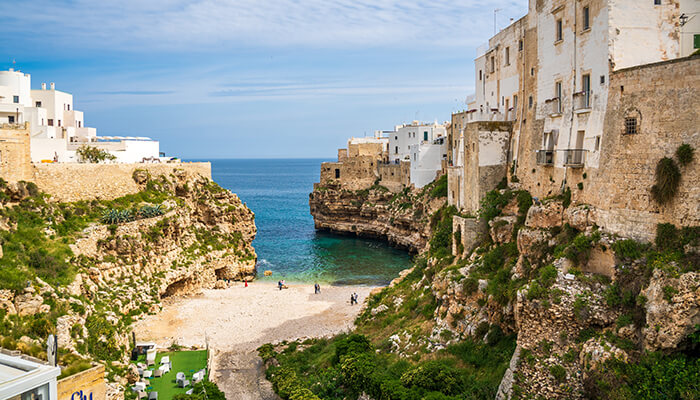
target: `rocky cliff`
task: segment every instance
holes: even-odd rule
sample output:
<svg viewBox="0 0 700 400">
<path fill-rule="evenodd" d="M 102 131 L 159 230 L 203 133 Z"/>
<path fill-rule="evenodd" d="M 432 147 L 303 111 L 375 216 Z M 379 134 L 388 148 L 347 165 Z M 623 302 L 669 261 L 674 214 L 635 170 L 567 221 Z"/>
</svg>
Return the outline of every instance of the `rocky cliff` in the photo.
<svg viewBox="0 0 700 400">
<path fill-rule="evenodd" d="M 146 171 L 137 170 L 132 177 L 142 190 L 138 193 L 107 201 L 92 200 L 69 203 L 50 202 L 32 183 L 1 184 L 0 235 L 3 250 L 0 254 L 0 332 L 5 347 L 21 347 L 22 343 L 33 343 L 51 333 L 57 333 L 59 346 L 83 357 L 108 362 L 108 375 L 118 381 L 126 376 L 129 325 L 143 314 L 157 312 L 163 297 L 193 293 L 203 288 L 225 287 L 227 280 L 255 279 L 256 254 L 251 244 L 256 234 L 253 212 L 243 205 L 237 196 L 204 177 L 182 170 L 175 170 L 169 175 L 152 176 Z"/>
<path fill-rule="evenodd" d="M 384 187 L 377 185 L 361 190 L 349 190 L 335 184 L 317 184 L 309 197 L 310 210 L 313 217 L 316 229 L 386 240 L 391 244 L 408 250 L 415 253 L 425 250 L 431 235 L 430 216 L 444 204 L 446 195 L 435 190 L 433 184 L 421 190 L 407 188 L 399 193 L 393 193 Z"/>
<path fill-rule="evenodd" d="M 659 224 L 654 243 L 643 243 L 607 233 L 596 225 L 596 210 L 586 205 L 572 205 L 567 194 L 539 201 L 523 190 L 489 191 L 479 212 L 473 246 L 461 248 L 459 235 L 448 222 L 457 211 L 443 205 L 430 218 L 428 249 L 416 258 L 416 264 L 388 287 L 374 292 L 356 323 L 355 335 L 338 337 L 329 342 L 310 343 L 314 354 L 296 355 L 302 345 L 293 343 L 282 352 L 261 350 L 261 355 L 271 361 L 268 372 L 282 394 L 283 384 L 322 398 L 328 393 L 341 393 L 347 398 L 473 398 L 494 399 L 539 398 L 556 399 L 695 398 L 698 391 L 700 335 L 700 228 Z M 311 202 L 329 201 L 316 206 L 321 225 L 353 231 L 352 220 L 373 227 L 372 218 L 383 218 L 373 212 L 372 190 L 358 193 L 319 187 L 311 197 Z M 334 382 L 307 372 L 323 367 Z M 315 356 L 335 351 L 335 364 L 327 365 L 327 358 Z M 390 209 L 397 200 L 387 194 L 390 205 L 381 209 Z"/>
</svg>

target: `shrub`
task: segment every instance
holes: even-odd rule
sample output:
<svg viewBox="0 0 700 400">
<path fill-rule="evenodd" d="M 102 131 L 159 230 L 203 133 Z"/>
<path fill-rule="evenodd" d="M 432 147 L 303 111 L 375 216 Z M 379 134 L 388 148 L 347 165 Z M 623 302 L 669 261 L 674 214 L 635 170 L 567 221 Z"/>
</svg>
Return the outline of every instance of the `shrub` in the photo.
<svg viewBox="0 0 700 400">
<path fill-rule="evenodd" d="M 469 277 L 464 280 L 462 284 L 463 292 L 467 295 L 473 294 L 473 293 L 477 291 L 478 287 L 478 282 L 477 278 Z"/>
<path fill-rule="evenodd" d="M 685 166 L 693 161 L 694 155 L 694 149 L 688 143 L 684 143 L 676 149 L 675 155 L 680 165 Z"/>
<path fill-rule="evenodd" d="M 358 334 L 352 334 L 345 338 L 337 341 L 333 360 L 333 364 L 338 364 L 343 356 L 359 353 L 371 352 L 372 346 L 369 340 L 366 336 Z"/>
<path fill-rule="evenodd" d="M 556 364 L 551 366 L 550 365 L 549 370 L 550 374 L 554 377 L 556 381 L 560 383 L 564 381 L 565 380 L 567 376 L 567 372 L 566 371 L 561 365 Z"/>
<path fill-rule="evenodd" d="M 651 193 L 654 200 L 660 204 L 664 204 L 671 200 L 677 193 L 681 175 L 680 171 L 674 160 L 665 156 L 658 162 L 655 173 L 655 183 L 651 189 Z"/>
<path fill-rule="evenodd" d="M 453 367 L 449 366 L 443 361 L 430 361 L 422 365 L 416 367 L 410 370 L 401 376 L 401 381 L 404 386 L 409 387 L 416 387 L 432 391 L 437 391 L 446 394 L 453 394 L 457 393 L 461 385 L 460 374 Z"/>
<path fill-rule="evenodd" d="M 116 159 L 116 157 L 107 151 L 88 145 L 84 145 L 76 150 L 79 162 L 86 163 L 98 163 L 104 161 L 111 161 Z"/>
<path fill-rule="evenodd" d="M 675 251 L 680 250 L 681 243 L 678 230 L 673 224 L 665 223 L 657 224 L 655 241 L 656 247 L 661 251 Z"/>
<path fill-rule="evenodd" d="M 565 249 L 564 254 L 565 257 L 579 265 L 587 263 L 590 252 L 596 242 L 597 243 L 600 238 L 600 232 L 595 232 L 590 236 L 588 236 L 583 233 L 577 235 L 569 246 Z"/>
<path fill-rule="evenodd" d="M 431 198 L 436 198 L 447 197 L 448 189 L 447 176 L 448 175 L 444 174 L 434 181 L 429 193 Z"/>
<path fill-rule="evenodd" d="M 342 383 L 353 393 L 358 394 L 364 391 L 371 392 L 374 385 L 373 376 L 377 366 L 373 353 L 351 353 L 342 358 L 340 369 L 342 376 Z"/>
<path fill-rule="evenodd" d="M 644 249 L 643 245 L 636 241 L 631 239 L 626 239 L 622 240 L 619 240 L 613 243 L 612 247 L 616 255 L 621 258 L 626 259 L 632 260 L 637 259 L 641 257 Z"/>
</svg>

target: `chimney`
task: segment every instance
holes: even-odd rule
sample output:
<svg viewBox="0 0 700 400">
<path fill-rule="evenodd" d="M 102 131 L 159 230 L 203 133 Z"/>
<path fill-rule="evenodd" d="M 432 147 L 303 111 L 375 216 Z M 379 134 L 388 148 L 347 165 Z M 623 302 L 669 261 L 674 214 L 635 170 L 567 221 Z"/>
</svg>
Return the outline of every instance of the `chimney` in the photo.
<svg viewBox="0 0 700 400">
<path fill-rule="evenodd" d="M 46 83 L 42 83 L 41 85 L 41 89 L 44 90 L 46 90 Z"/>
<path fill-rule="evenodd" d="M 55 83 L 53 82 L 50 83 L 50 88 L 51 90 L 55 90 Z"/>
</svg>

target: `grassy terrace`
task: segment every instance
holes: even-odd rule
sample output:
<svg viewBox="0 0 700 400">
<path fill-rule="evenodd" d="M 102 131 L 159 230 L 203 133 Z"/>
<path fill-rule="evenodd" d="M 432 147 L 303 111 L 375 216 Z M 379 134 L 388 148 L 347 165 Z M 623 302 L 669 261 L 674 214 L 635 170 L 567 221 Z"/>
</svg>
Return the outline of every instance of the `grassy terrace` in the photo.
<svg viewBox="0 0 700 400">
<path fill-rule="evenodd" d="M 183 394 L 188 390 L 192 388 L 192 375 L 196 372 L 207 367 L 207 350 L 199 351 L 182 351 L 158 353 L 156 357 L 156 365 L 149 368 L 153 370 L 160 366 L 161 359 L 165 356 L 169 356 L 172 366 L 172 370 L 161 377 L 147 379 L 150 384 L 147 388 L 147 392 L 158 391 L 158 400 L 171 400 L 176 394 Z M 175 379 L 177 372 L 184 372 L 191 385 L 185 388 L 179 388 L 176 384 Z M 135 393 L 129 389 L 127 392 L 131 398 L 136 398 Z M 140 356 L 137 362 L 141 362 L 145 363 L 145 356 Z M 208 378 L 209 370 L 207 372 L 206 381 Z"/>
</svg>

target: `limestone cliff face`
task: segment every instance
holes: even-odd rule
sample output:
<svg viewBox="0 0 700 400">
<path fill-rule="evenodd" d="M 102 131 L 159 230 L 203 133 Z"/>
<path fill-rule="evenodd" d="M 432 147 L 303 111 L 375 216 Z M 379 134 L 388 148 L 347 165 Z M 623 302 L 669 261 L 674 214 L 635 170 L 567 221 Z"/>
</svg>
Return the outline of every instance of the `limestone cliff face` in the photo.
<svg viewBox="0 0 700 400">
<path fill-rule="evenodd" d="M 0 290 L 0 307 L 6 314 L 29 320 L 48 316 L 55 320 L 59 346 L 96 360 L 111 361 L 117 377 L 124 376 L 120 370 L 126 357 L 123 349 L 128 348 L 130 324 L 145 313 L 158 312 L 163 297 L 194 293 L 204 288 L 226 287 L 226 280 L 255 279 L 257 254 L 251 244 L 256 234 L 254 213 L 243 204 L 237 196 L 197 173 L 177 169 L 168 175 L 152 176 L 146 171 L 136 171 L 132 176 L 142 191 L 116 200 L 69 203 L 44 202 L 40 194 L 12 186 L 5 190 L 8 209 L 23 200 L 37 202 L 41 207 L 26 206 L 24 212 L 45 221 L 40 226 L 50 244 L 59 242 L 70 248 L 71 258 L 67 261 L 76 274 L 70 284 L 48 284 L 37 276 L 24 289 Z M 76 221 L 76 217 L 87 219 L 87 228 L 59 235 L 55 227 L 61 226 L 69 218 Z M 132 216 L 121 221 L 101 220 L 100 215 L 111 210 L 120 210 Z M 18 228 L 9 218 L 0 224 L 0 228 L 10 235 Z"/>
<path fill-rule="evenodd" d="M 432 214 L 446 202 L 444 197 L 435 198 L 431 197 L 428 190 L 405 189 L 402 193 L 395 194 L 380 186 L 374 186 L 368 189 L 352 191 L 333 184 L 316 185 L 309 197 L 310 211 L 314 219 L 316 229 L 386 240 L 391 244 L 416 253 L 424 251 L 431 236 L 429 219 Z"/>
</svg>

